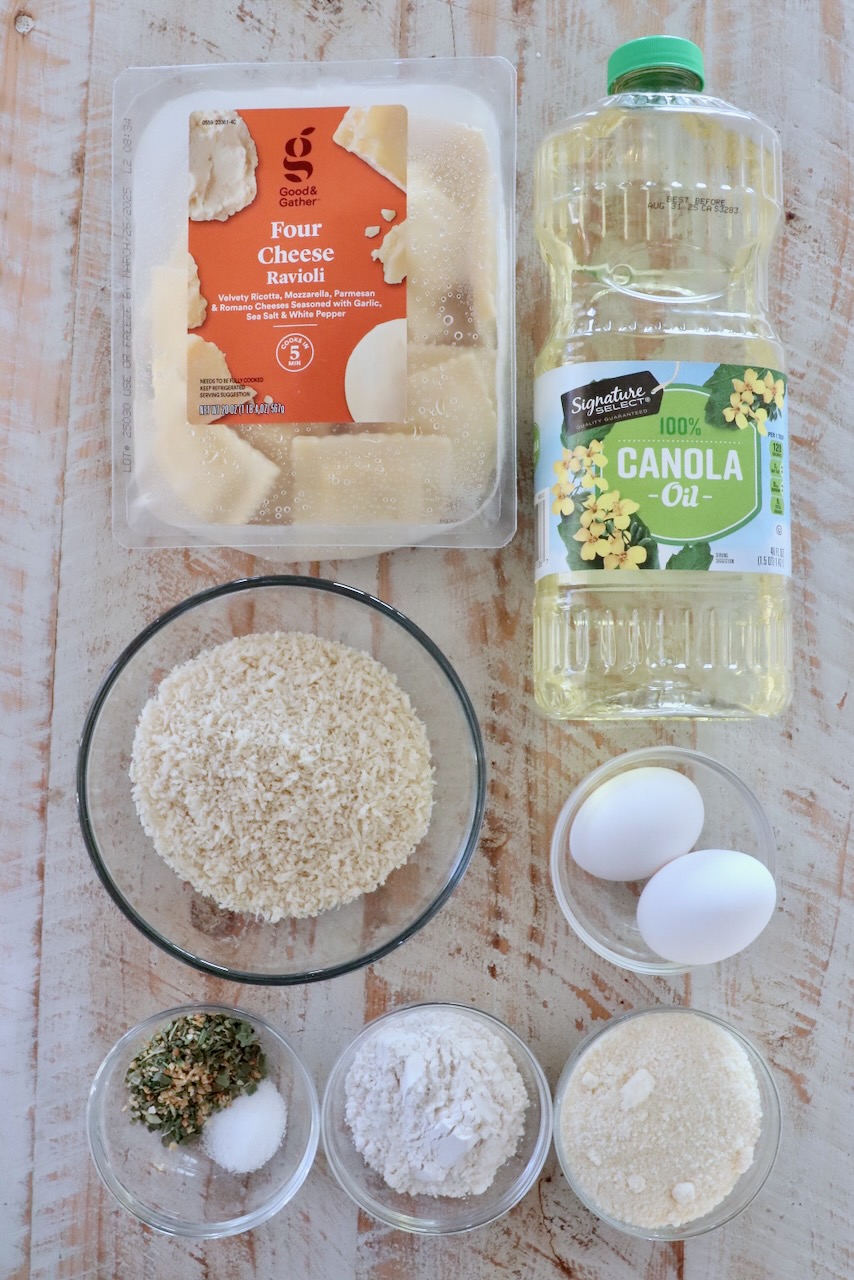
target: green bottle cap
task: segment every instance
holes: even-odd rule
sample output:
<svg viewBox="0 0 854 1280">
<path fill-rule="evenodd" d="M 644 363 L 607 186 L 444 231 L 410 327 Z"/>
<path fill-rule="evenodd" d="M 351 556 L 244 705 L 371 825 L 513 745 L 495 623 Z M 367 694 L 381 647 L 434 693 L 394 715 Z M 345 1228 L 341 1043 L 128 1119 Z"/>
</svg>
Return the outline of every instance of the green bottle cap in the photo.
<svg viewBox="0 0 854 1280">
<path fill-rule="evenodd" d="M 693 73 L 699 80 L 698 90 L 704 88 L 704 67 L 702 49 L 687 39 L 664 35 L 638 38 L 619 46 L 610 57 L 607 65 L 608 93 L 612 92 L 616 81 L 628 73 L 635 71 L 662 68 L 676 68 Z"/>
</svg>

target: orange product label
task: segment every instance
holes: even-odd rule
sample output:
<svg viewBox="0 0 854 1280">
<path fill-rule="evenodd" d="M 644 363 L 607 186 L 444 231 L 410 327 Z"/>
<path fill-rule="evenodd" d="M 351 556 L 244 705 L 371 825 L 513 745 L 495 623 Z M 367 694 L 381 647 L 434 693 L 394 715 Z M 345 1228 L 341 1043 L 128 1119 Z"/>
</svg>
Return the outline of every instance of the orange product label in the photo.
<svg viewBox="0 0 854 1280">
<path fill-rule="evenodd" d="M 247 422 L 348 423 L 367 420 L 364 406 L 381 405 L 384 421 L 403 421 L 406 411 L 406 301 L 405 254 L 407 113 L 403 105 L 194 111 L 189 122 L 190 193 L 188 227 L 188 419 L 192 424 L 222 419 Z"/>
</svg>

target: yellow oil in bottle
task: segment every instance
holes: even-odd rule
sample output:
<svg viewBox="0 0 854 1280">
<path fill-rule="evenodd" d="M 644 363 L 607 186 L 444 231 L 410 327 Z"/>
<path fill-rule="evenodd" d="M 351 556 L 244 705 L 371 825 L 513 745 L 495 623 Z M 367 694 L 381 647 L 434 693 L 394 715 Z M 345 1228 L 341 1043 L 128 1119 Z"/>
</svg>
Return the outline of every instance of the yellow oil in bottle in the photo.
<svg viewBox="0 0 854 1280">
<path fill-rule="evenodd" d="M 534 612 L 534 675 L 536 701 L 547 715 L 570 720 L 662 717 L 737 718 L 781 713 L 791 697 L 788 492 L 784 358 L 767 306 L 768 258 L 781 210 L 780 152 L 776 135 L 758 119 L 702 92 L 702 57 L 694 45 L 659 37 L 622 46 L 609 65 L 610 97 L 560 124 L 542 143 L 536 160 L 535 229 L 550 275 L 552 325 L 535 365 L 535 421 L 539 453 L 536 487 L 538 576 Z M 653 407 L 633 410 L 632 395 Z"/>
</svg>

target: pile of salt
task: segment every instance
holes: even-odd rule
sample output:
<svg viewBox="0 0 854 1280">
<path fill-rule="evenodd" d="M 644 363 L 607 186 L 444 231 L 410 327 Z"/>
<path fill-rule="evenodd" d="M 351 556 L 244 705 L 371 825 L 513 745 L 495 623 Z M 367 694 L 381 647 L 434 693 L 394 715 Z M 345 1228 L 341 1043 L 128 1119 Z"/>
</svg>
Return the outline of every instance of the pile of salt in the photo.
<svg viewBox="0 0 854 1280">
<path fill-rule="evenodd" d="M 287 1118 L 287 1106 L 273 1083 L 268 1079 L 261 1082 L 253 1094 L 238 1097 L 227 1107 L 211 1116 L 204 1125 L 201 1137 L 203 1149 L 210 1158 L 226 1170 L 235 1173 L 248 1173 L 259 1169 L 270 1160 L 280 1146 L 285 1133 Z"/>
</svg>

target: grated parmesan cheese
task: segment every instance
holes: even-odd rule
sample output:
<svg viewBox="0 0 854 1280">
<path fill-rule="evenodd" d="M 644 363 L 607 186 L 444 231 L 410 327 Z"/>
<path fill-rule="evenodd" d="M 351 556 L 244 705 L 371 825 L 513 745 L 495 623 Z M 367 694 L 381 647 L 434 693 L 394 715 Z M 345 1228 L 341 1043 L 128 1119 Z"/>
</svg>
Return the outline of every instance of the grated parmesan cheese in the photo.
<svg viewBox="0 0 854 1280">
<path fill-rule="evenodd" d="M 429 827 L 433 781 L 428 733 L 393 674 L 368 654 L 300 631 L 244 635 L 204 652 L 169 672 L 143 710 L 134 737 L 130 771 L 133 798 L 142 824 L 160 856 L 193 887 L 225 909 L 254 914 L 272 923 L 287 917 L 311 917 L 374 890 L 410 858 Z"/>
<path fill-rule="evenodd" d="M 608 1216 L 639 1228 L 678 1226 L 701 1217 L 720 1204 L 752 1162 L 761 1126 L 761 1102 L 756 1077 L 745 1051 L 728 1031 L 703 1017 L 679 1013 L 658 1013 L 629 1019 L 604 1032 L 580 1059 L 568 1083 L 560 1109 L 561 1140 L 574 1178 L 584 1194 Z"/>
</svg>

